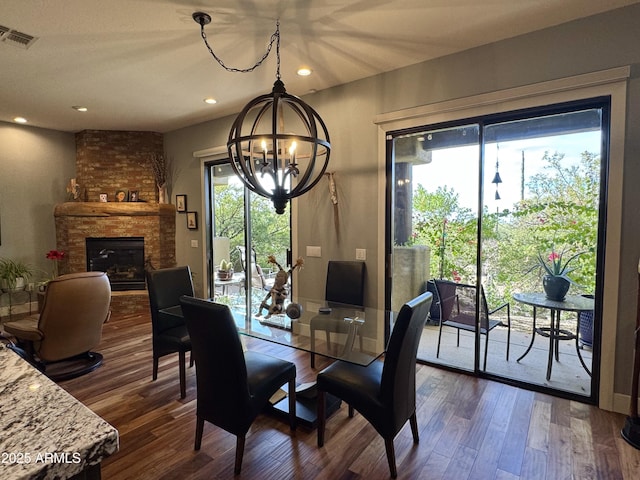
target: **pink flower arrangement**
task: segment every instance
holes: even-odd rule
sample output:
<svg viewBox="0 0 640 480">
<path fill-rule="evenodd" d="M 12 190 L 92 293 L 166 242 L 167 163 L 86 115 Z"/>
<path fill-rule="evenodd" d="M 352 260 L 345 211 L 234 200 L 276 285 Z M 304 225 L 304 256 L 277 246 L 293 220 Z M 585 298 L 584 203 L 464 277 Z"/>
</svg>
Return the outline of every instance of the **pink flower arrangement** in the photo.
<svg viewBox="0 0 640 480">
<path fill-rule="evenodd" d="M 56 278 L 58 275 L 58 262 L 64 258 L 65 254 L 63 251 L 51 250 L 46 254 L 46 258 L 52 260 L 53 264 L 52 269 L 52 278 Z"/>
</svg>

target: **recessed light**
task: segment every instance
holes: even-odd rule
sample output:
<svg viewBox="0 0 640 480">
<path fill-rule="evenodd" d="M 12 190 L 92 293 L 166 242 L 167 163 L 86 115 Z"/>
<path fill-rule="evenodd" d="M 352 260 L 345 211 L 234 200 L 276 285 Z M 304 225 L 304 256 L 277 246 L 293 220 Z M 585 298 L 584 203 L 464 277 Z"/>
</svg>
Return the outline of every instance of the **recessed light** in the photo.
<svg viewBox="0 0 640 480">
<path fill-rule="evenodd" d="M 23 123 L 21 124 L 27 123 L 27 119 L 23 117 L 14 117 L 13 121 L 14 120 L 17 123 Z"/>
<path fill-rule="evenodd" d="M 72 108 L 79 112 L 87 112 L 88 110 L 88 108 L 83 106 L 72 106 Z"/>
<path fill-rule="evenodd" d="M 217 103 L 217 100 L 213 98 L 209 97 L 207 98 L 205 98 L 204 101 L 205 103 L 210 104 L 212 105 Z"/>
<path fill-rule="evenodd" d="M 312 71 L 310 68 L 306 67 L 302 67 L 298 69 L 297 74 L 300 76 L 307 76 L 311 75 Z"/>
</svg>

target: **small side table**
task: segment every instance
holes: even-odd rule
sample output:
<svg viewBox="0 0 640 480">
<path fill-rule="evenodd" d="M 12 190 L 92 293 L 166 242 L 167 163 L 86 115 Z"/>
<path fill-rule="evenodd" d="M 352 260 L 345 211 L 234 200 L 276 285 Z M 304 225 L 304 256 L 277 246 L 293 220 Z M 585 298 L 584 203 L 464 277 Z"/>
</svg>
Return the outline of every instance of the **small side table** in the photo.
<svg viewBox="0 0 640 480">
<path fill-rule="evenodd" d="M 585 297 L 580 295 L 568 295 L 564 301 L 559 301 L 549 300 L 544 293 L 517 293 L 513 295 L 514 300 L 521 303 L 533 306 L 533 328 L 531 341 L 526 351 L 517 360 L 518 362 L 524 358 L 532 348 L 536 334 L 549 338 L 549 353 L 546 379 L 550 380 L 554 355 L 557 362 L 559 359 L 558 349 L 560 340 L 575 340 L 576 352 L 581 363 L 586 372 L 591 376 L 591 372 L 583 360 L 578 343 L 580 325 L 578 320 L 575 333 L 560 328 L 560 315 L 562 311 L 582 312 L 593 311 L 595 302 L 594 299 Z M 551 314 L 550 323 L 550 327 L 536 327 L 536 318 L 537 308 L 546 308 L 550 310 Z"/>
</svg>

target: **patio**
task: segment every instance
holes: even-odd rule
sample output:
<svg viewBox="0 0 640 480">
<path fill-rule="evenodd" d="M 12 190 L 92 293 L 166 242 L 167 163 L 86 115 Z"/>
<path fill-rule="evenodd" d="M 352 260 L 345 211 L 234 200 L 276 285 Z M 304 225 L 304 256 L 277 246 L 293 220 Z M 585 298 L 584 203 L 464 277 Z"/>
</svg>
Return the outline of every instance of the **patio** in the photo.
<svg viewBox="0 0 640 480">
<path fill-rule="evenodd" d="M 487 372 L 499 376 L 587 396 L 590 396 L 591 378 L 581 365 L 575 346 L 575 340 L 559 341 L 559 361 L 554 360 L 550 381 L 546 380 L 549 346 L 549 339 L 537 334 L 531 351 L 520 362 L 516 361 L 526 350 L 531 341 L 531 317 L 516 317 L 512 316 L 512 323 L 509 362 L 505 360 L 507 335 L 507 328 L 498 327 L 490 331 L 487 367 Z M 473 370 L 473 333 L 464 331 L 460 331 L 460 347 L 456 346 L 456 329 L 443 326 L 440 356 L 436 358 L 439 325 L 430 325 L 425 326 L 419 347 L 418 358 L 427 361 L 469 370 Z M 562 328 L 574 332 L 576 328 L 576 319 L 572 315 L 562 319 Z M 586 365 L 591 371 L 592 365 L 592 349 L 583 346 L 581 354 Z M 538 326 L 548 325 L 548 320 L 541 315 Z M 481 335 L 481 353 L 484 354 L 485 336 Z"/>
</svg>

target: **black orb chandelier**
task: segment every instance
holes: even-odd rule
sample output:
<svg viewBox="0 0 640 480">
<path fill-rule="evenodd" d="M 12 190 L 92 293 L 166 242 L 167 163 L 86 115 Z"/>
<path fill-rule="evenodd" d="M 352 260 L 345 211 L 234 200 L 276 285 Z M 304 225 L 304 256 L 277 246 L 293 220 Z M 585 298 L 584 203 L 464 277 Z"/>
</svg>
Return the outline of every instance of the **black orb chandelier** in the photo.
<svg viewBox="0 0 640 480">
<path fill-rule="evenodd" d="M 196 12 L 191 16 L 201 27 L 201 35 L 210 53 L 219 64 L 228 71 L 245 73 L 252 71 L 265 61 L 275 42 L 277 62 L 276 78 L 271 93 L 256 97 L 245 106 L 235 120 L 230 131 L 227 146 L 232 168 L 248 189 L 264 197 L 271 199 L 278 214 L 284 213 L 288 201 L 307 192 L 321 180 L 329 162 L 331 146 L 328 131 L 324 122 L 315 110 L 298 97 L 287 93 L 280 75 L 280 40 L 279 21 L 263 57 L 252 67 L 244 69 L 230 68 L 214 53 L 207 40 L 204 27 L 211 22 L 211 16 L 202 12 Z"/>
</svg>

